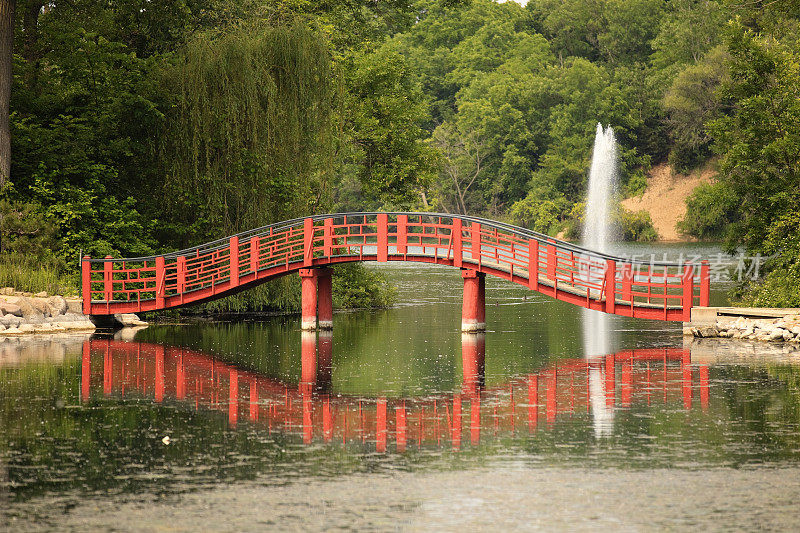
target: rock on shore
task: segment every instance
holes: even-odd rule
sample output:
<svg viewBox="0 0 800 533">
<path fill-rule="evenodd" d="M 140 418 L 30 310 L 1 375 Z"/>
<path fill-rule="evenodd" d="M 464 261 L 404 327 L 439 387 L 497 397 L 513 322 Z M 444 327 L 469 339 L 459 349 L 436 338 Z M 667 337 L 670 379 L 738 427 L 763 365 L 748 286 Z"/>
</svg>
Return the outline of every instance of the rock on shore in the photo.
<svg viewBox="0 0 800 533">
<path fill-rule="evenodd" d="M 740 317 L 735 320 L 717 320 L 714 325 L 684 328 L 684 334 L 700 338 L 727 338 L 757 341 L 783 343 L 800 344 L 800 315 L 794 314 L 775 319 L 753 319 Z"/>
<path fill-rule="evenodd" d="M 61 296 L 51 296 L 44 292 L 35 294 L 19 292 L 10 287 L 0 288 L 0 337 L 33 334 L 51 334 L 69 332 L 90 332 L 96 329 L 95 325 L 83 312 L 80 298 L 68 299 Z M 116 322 L 123 327 L 148 325 L 135 314 L 116 315 Z"/>
</svg>

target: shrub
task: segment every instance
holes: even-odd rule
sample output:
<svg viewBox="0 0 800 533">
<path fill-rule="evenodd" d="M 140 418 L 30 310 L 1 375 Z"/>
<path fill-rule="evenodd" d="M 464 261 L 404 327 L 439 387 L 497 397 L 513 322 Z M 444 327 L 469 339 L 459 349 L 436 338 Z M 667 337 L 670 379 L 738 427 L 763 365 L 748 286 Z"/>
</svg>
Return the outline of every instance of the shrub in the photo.
<svg viewBox="0 0 800 533">
<path fill-rule="evenodd" d="M 740 303 L 745 306 L 760 307 L 800 308 L 800 273 L 795 269 L 772 270 L 762 279 L 742 287 L 732 295 L 736 299 L 740 299 Z"/>
<path fill-rule="evenodd" d="M 337 265 L 333 277 L 333 289 L 334 305 L 338 308 L 348 309 L 359 308 L 385 308 L 393 304 L 396 298 L 396 288 L 389 284 L 388 280 L 384 274 L 376 269 L 368 268 L 363 264 L 359 263 Z"/>
<path fill-rule="evenodd" d="M 621 239 L 625 241 L 648 242 L 654 241 L 658 239 L 658 233 L 653 225 L 652 220 L 648 212 L 644 210 L 634 212 L 626 209 L 620 206 L 620 208 L 615 214 L 615 223 L 618 229 Z"/>
<path fill-rule="evenodd" d="M 730 224 L 734 221 L 739 203 L 736 193 L 728 186 L 721 181 L 709 184 L 702 184 L 696 188 L 686 200 L 687 210 L 685 217 L 677 223 L 677 227 L 680 232 L 703 240 L 722 240 Z"/>
<path fill-rule="evenodd" d="M 624 187 L 624 195 L 629 198 L 631 197 L 640 196 L 645 192 L 647 185 L 647 178 L 644 172 L 633 172 Z"/>
<path fill-rule="evenodd" d="M 56 253 L 56 233 L 54 225 L 49 223 L 41 207 L 34 203 L 11 202 L 6 200 L 0 200 L 0 243 L 2 247 L 0 254 L 0 286 L 10 286 L 24 292 L 37 292 L 46 291 L 50 294 L 73 295 L 78 293 L 78 284 L 77 268 L 70 274 L 64 261 Z"/>
<path fill-rule="evenodd" d="M 5 200 L 0 200 L 0 251 L 51 257 L 56 245 L 56 227 L 48 221 L 43 210 L 39 205 L 34 203 L 12 202 Z"/>
<path fill-rule="evenodd" d="M 532 190 L 525 198 L 514 203 L 509 212 L 514 224 L 542 233 L 551 235 L 558 232 L 567 215 L 569 204 L 565 198 L 555 193 L 549 194 L 540 190 Z"/>
</svg>

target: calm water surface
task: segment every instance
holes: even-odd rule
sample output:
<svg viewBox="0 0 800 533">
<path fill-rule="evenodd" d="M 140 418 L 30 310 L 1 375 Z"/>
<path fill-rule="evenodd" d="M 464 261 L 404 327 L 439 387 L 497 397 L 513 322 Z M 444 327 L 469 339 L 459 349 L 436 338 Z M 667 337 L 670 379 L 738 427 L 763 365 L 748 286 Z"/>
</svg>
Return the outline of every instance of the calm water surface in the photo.
<svg viewBox="0 0 800 533">
<path fill-rule="evenodd" d="M 0 529 L 157 530 L 365 529 L 369 530 L 558 529 L 676 529 L 680 527 L 797 529 L 796 508 L 800 495 L 800 357 L 753 353 L 753 347 L 728 349 L 724 355 L 699 345 L 684 345 L 679 325 L 619 318 L 612 320 L 612 353 L 585 357 L 580 310 L 499 280 L 487 279 L 487 333 L 481 336 L 460 334 L 460 276 L 456 270 L 418 265 L 392 265 L 390 271 L 401 301 L 396 309 L 336 314 L 333 334 L 301 334 L 298 317 L 239 322 L 153 326 L 132 334 L 0 342 Z"/>
</svg>

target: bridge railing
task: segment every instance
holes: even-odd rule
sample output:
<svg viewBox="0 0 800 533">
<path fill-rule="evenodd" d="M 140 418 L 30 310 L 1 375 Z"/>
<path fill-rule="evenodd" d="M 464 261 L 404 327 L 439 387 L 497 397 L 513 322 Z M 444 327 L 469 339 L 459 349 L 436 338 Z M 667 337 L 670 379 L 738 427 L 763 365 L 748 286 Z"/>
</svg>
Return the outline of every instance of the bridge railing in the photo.
<svg viewBox="0 0 800 533">
<path fill-rule="evenodd" d="M 522 228 L 475 217 L 428 213 L 348 213 L 308 217 L 271 225 L 190 249 L 154 257 L 83 259 L 82 279 L 85 312 L 95 314 L 163 309 L 223 295 L 247 285 L 303 268 L 348 261 L 420 261 L 480 270 L 575 304 L 612 313 L 666 320 L 688 320 L 688 310 L 694 305 L 709 305 L 708 264 L 635 261 L 596 252 Z"/>
</svg>

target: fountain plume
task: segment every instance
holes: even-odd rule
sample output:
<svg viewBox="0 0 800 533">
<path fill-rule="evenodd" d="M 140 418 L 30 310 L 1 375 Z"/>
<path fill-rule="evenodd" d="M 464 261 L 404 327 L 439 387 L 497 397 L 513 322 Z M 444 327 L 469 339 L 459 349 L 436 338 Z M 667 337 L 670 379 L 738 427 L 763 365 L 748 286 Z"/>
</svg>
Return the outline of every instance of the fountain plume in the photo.
<svg viewBox="0 0 800 533">
<path fill-rule="evenodd" d="M 610 207 L 617 181 L 617 148 L 613 130 L 610 126 L 604 129 L 598 122 L 593 150 L 583 228 L 582 243 L 585 248 L 600 252 L 609 252 L 611 233 Z M 583 309 L 583 339 L 585 358 L 592 360 L 612 352 L 611 316 L 603 312 Z M 596 436 L 609 435 L 613 428 L 613 410 L 606 405 L 605 379 L 599 367 L 593 367 L 590 371 L 590 398 Z M 589 272 L 588 276 L 597 276 L 595 272 Z"/>
</svg>

